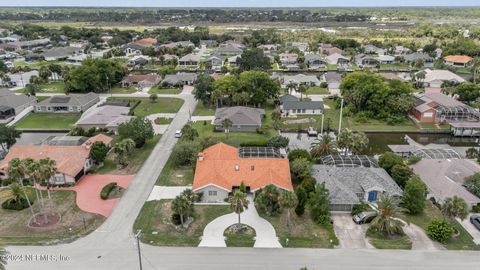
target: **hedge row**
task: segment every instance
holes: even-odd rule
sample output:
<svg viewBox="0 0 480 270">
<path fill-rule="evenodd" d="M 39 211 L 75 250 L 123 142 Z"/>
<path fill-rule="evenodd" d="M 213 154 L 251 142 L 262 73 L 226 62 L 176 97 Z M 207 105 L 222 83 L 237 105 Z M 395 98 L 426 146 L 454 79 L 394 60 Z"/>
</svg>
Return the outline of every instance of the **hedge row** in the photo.
<svg viewBox="0 0 480 270">
<path fill-rule="evenodd" d="M 111 182 L 103 187 L 100 194 L 101 199 L 105 200 L 109 198 L 110 193 L 118 186 L 116 182 Z"/>
</svg>

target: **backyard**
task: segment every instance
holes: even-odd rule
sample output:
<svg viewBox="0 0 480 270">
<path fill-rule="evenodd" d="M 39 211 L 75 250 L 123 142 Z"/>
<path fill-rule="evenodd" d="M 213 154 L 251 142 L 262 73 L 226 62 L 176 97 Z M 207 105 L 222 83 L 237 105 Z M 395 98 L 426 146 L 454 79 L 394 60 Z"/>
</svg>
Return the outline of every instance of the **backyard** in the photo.
<svg viewBox="0 0 480 270">
<path fill-rule="evenodd" d="M 61 219 L 59 223 L 47 228 L 33 228 L 26 226 L 31 216 L 29 208 L 18 211 L 0 208 L 0 242 L 9 245 L 29 245 L 50 244 L 69 241 L 90 233 L 103 223 L 104 219 L 102 216 L 89 213 L 80 210 L 76 204 L 76 193 L 73 191 L 62 191 L 59 190 L 51 192 L 54 203 L 55 210 L 60 213 Z M 5 201 L 7 194 L 7 189 L 0 191 L 0 202 Z M 44 198 L 47 198 L 47 192 L 43 191 Z M 34 202 L 33 206 L 38 205 L 38 202 Z M 34 199 L 33 194 L 30 198 Z"/>
<path fill-rule="evenodd" d="M 170 200 L 161 200 L 159 201 L 150 201 L 145 203 L 133 227 L 134 231 L 140 229 L 142 230 L 141 240 L 145 243 L 158 246 L 197 246 L 200 242 L 200 238 L 206 225 L 217 217 L 230 213 L 232 213 L 228 205 L 194 205 L 193 221 L 187 229 L 178 228 L 172 223 L 171 219 L 172 213 Z"/>
<path fill-rule="evenodd" d="M 126 87 L 122 87 L 119 85 L 115 85 L 106 93 L 117 94 L 130 94 L 134 93 L 138 91 L 138 89 L 134 87 L 130 87 L 124 88 Z"/>
<path fill-rule="evenodd" d="M 172 98 L 158 98 L 157 100 L 153 101 L 148 98 L 117 98 L 109 98 L 109 100 L 129 100 L 131 104 L 135 104 L 139 99 L 140 102 L 135 108 L 133 112 L 135 116 L 147 116 L 152 114 L 163 113 L 176 113 L 180 109 L 184 102 L 182 99 Z"/>
<path fill-rule="evenodd" d="M 319 86 L 313 86 L 309 88 L 308 87 L 306 94 L 309 95 L 325 95 L 329 94 L 329 92 L 327 88 L 323 88 Z"/>
<path fill-rule="evenodd" d="M 30 113 L 19 121 L 15 126 L 16 128 L 21 129 L 28 129 L 51 130 L 70 130 L 70 129 L 80 117 L 81 115 L 77 113 Z"/>
<path fill-rule="evenodd" d="M 205 106 L 202 102 L 198 102 L 193 113 L 193 116 L 211 116 L 215 115 L 215 108 L 209 106 Z"/>
</svg>

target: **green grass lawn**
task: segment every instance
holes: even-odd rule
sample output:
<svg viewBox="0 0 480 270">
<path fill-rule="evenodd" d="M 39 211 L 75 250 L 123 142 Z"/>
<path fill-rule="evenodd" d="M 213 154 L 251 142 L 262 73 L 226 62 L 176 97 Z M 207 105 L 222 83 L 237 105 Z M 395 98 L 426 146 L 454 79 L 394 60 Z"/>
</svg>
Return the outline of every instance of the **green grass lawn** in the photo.
<svg viewBox="0 0 480 270">
<path fill-rule="evenodd" d="M 182 99 L 174 98 L 159 98 L 154 102 L 147 98 L 119 98 L 113 97 L 108 100 L 129 100 L 132 105 L 138 100 L 142 101 L 134 110 L 134 116 L 147 116 L 152 114 L 161 113 L 176 113 L 180 109 L 184 102 Z"/>
<path fill-rule="evenodd" d="M 420 123 L 420 126 L 424 129 L 438 129 L 436 124 L 434 123 Z M 450 125 L 448 124 L 441 124 L 439 125 L 440 129 L 449 129 L 450 127 Z"/>
<path fill-rule="evenodd" d="M 157 118 L 154 120 L 155 124 L 160 125 L 166 125 L 170 124 L 173 120 L 173 118 Z"/>
<path fill-rule="evenodd" d="M 57 191 L 51 192 L 54 205 L 54 209 L 60 213 L 61 219 L 58 224 L 48 228 L 38 229 L 33 229 L 27 226 L 27 224 L 31 217 L 29 208 L 17 211 L 0 208 L 0 243 L 8 245 L 46 245 L 61 242 L 69 242 L 84 235 L 86 235 L 94 230 L 103 223 L 104 219 L 102 216 L 86 212 L 80 210 L 76 204 L 76 191 Z M 7 199 L 7 189 L 0 191 L 0 203 Z M 40 205 L 38 201 L 34 201 L 36 196 L 32 195 L 33 206 L 36 210 Z M 47 192 L 43 190 L 43 197 L 48 198 Z M 84 226 L 82 218 L 85 218 L 85 228 Z M 33 189 L 30 193 L 34 194 Z M 48 199 L 44 202 L 48 203 Z"/>
<path fill-rule="evenodd" d="M 16 128 L 21 129 L 38 129 L 53 130 L 57 129 L 62 130 L 69 130 L 79 118 L 80 118 L 81 114 L 75 113 L 30 113 L 25 117 L 20 120 L 15 126 Z"/>
<path fill-rule="evenodd" d="M 380 249 L 411 249 L 412 247 L 412 243 L 409 238 L 409 237 L 405 235 L 392 238 L 387 238 L 377 233 L 368 230 L 366 234 L 371 245 L 372 244 L 375 248 Z"/>
<path fill-rule="evenodd" d="M 309 126 L 310 127 L 313 127 L 320 131 L 321 127 L 321 120 L 322 116 L 320 115 L 304 115 L 293 118 L 287 117 L 281 119 L 281 127 L 282 131 L 284 131 L 297 132 L 299 128 L 303 130 L 307 130 Z M 291 121 L 299 121 L 308 118 L 309 118 L 311 122 L 306 123 L 302 123 L 288 122 Z M 325 128 L 325 121 L 324 123 L 324 130 Z"/>
<path fill-rule="evenodd" d="M 106 93 L 119 94 L 131 94 L 139 91 L 138 90 L 138 89 L 134 87 L 129 87 L 125 88 L 118 85 L 114 86 Z"/>
<path fill-rule="evenodd" d="M 200 242 L 200 238 L 206 225 L 213 220 L 218 217 L 232 212 L 228 205 L 195 205 L 193 216 L 194 220 L 187 229 L 177 228 L 172 224 L 171 219 L 172 212 L 170 200 L 162 200 L 160 201 L 150 201 L 145 203 L 133 226 L 134 231 L 141 229 L 142 233 L 141 238 L 142 242 L 152 245 L 161 246 L 197 246 Z"/>
<path fill-rule="evenodd" d="M 215 115 L 215 108 L 213 107 L 205 106 L 202 102 L 198 102 L 193 113 L 193 116 L 211 116 Z"/>
<path fill-rule="evenodd" d="M 420 227 L 426 231 L 429 223 L 433 220 L 438 219 L 444 219 L 439 209 L 435 206 L 429 201 L 427 201 L 426 206 L 423 213 L 416 215 L 412 215 L 404 214 L 401 218 L 407 222 L 415 224 Z M 452 250 L 480 250 L 480 246 L 475 244 L 472 237 L 470 235 L 456 220 L 453 224 L 454 226 L 460 233 L 458 237 L 450 239 L 447 243 L 443 244 L 447 249 Z"/>
<path fill-rule="evenodd" d="M 118 168 L 117 164 L 114 160 L 114 153 L 110 154 L 105 161 L 103 166 L 95 170 L 95 173 L 100 174 L 134 174 L 138 172 L 145 161 L 149 156 L 160 139 L 161 137 L 160 135 L 156 135 L 151 139 L 147 141 L 143 147 L 139 148 L 135 148 L 129 159 L 129 164 L 124 168 Z"/>
<path fill-rule="evenodd" d="M 306 94 L 309 95 L 324 95 L 329 94 L 329 92 L 327 88 L 323 88 L 319 86 L 313 86 L 309 88 L 308 87 Z"/>
<path fill-rule="evenodd" d="M 65 93 L 65 84 L 63 81 L 59 81 L 57 82 L 53 82 L 40 84 L 39 86 L 38 93 Z M 25 89 L 23 87 L 22 89 L 18 89 L 14 92 L 20 93 L 24 93 Z"/>
<path fill-rule="evenodd" d="M 307 210 L 301 217 L 297 216 L 292 210 L 291 217 L 291 223 L 290 227 L 286 227 L 287 219 L 287 212 L 285 211 L 279 215 L 271 217 L 259 211 L 259 215 L 271 223 L 275 229 L 278 238 L 283 247 L 300 248 L 333 248 L 334 245 L 338 245 L 338 240 L 336 236 L 332 225 L 325 226 L 314 223 L 310 217 L 310 215 Z M 288 247 L 286 244 L 286 240 L 288 237 Z"/>
<path fill-rule="evenodd" d="M 148 93 L 151 94 L 180 94 L 182 91 L 182 89 L 178 88 L 160 88 L 157 86 L 152 88 L 151 88 Z"/>
<path fill-rule="evenodd" d="M 393 64 L 381 64 L 380 66 L 380 70 L 409 70 L 411 69 L 408 63 L 395 63 Z"/>
<path fill-rule="evenodd" d="M 194 171 L 193 167 L 185 167 L 177 168 L 173 163 L 172 159 L 169 158 L 157 180 L 155 185 L 170 186 L 181 186 L 190 185 L 193 183 Z"/>
<path fill-rule="evenodd" d="M 37 100 L 37 102 L 40 102 L 49 98 L 49 96 L 36 96 Z"/>
<path fill-rule="evenodd" d="M 226 238 L 225 242 L 226 242 L 227 247 L 253 247 L 255 242 L 254 237 L 256 236 L 255 231 L 254 229 L 249 226 L 245 225 L 242 225 L 243 229 L 237 232 L 230 230 L 229 229 L 237 225 L 232 225 L 232 226 L 226 229 L 224 233 L 224 235 Z"/>
</svg>

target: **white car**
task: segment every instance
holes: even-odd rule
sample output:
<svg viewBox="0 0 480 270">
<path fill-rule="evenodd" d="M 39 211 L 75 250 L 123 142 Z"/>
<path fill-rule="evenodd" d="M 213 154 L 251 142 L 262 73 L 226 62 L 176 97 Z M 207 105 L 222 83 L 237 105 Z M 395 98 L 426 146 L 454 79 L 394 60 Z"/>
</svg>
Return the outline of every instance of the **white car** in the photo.
<svg viewBox="0 0 480 270">
<path fill-rule="evenodd" d="M 182 136 L 182 132 L 179 130 L 178 129 L 175 133 L 175 138 L 180 138 Z"/>
</svg>

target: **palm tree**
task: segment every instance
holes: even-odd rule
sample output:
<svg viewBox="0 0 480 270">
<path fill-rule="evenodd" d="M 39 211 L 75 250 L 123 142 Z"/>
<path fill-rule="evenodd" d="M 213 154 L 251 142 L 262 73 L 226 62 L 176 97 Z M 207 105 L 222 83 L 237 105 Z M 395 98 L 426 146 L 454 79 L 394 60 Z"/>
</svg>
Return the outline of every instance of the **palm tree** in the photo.
<svg viewBox="0 0 480 270">
<path fill-rule="evenodd" d="M 13 183 L 9 185 L 7 191 L 7 196 L 13 201 L 17 204 L 21 204 L 22 202 L 23 195 L 24 193 L 23 186 L 17 183 Z"/>
<path fill-rule="evenodd" d="M 0 247 L 0 270 L 4 270 L 6 269 L 5 267 L 7 263 L 6 258 L 6 257 L 8 254 L 8 253 L 4 247 Z"/>
<path fill-rule="evenodd" d="M 115 154 L 115 159 L 119 165 L 126 167 L 124 166 L 128 165 L 127 161 L 127 158 L 135 146 L 135 142 L 131 139 L 125 139 L 115 144 L 112 149 Z"/>
<path fill-rule="evenodd" d="M 33 180 L 35 189 L 37 196 L 37 201 L 39 195 L 40 206 L 41 212 L 44 213 L 45 211 L 45 205 L 42 191 L 38 190 L 38 186 L 40 185 L 40 182 L 38 182 L 43 180 L 41 165 L 40 161 L 38 161 L 31 159 L 27 159 L 27 168 L 28 174 Z M 46 225 L 48 222 L 48 218 L 46 214 L 44 216 L 44 221 Z"/>
<path fill-rule="evenodd" d="M 337 137 L 337 146 L 343 150 L 343 155 L 347 155 L 349 153 L 353 140 L 353 132 L 349 129 L 343 129 L 339 135 Z"/>
<path fill-rule="evenodd" d="M 23 161 L 18 158 L 14 158 L 16 159 L 13 159 L 9 162 L 7 170 L 9 178 L 13 180 L 13 181 L 17 181 L 23 188 L 23 181 L 26 177 L 26 169 Z M 34 221 L 36 224 L 36 217 L 31 203 L 29 197 L 26 192 L 25 188 L 22 189 L 24 197 L 27 201 L 30 210 Z"/>
<path fill-rule="evenodd" d="M 41 182 L 45 181 L 47 184 L 47 191 L 50 204 L 51 211 L 53 212 L 53 203 L 50 188 L 50 181 L 51 179 L 55 174 L 57 172 L 56 163 L 55 161 L 48 158 L 44 158 L 46 159 L 42 159 L 39 161 L 40 165 L 40 170 Z"/>
<path fill-rule="evenodd" d="M 359 154 L 368 147 L 369 141 L 369 140 L 365 133 L 361 132 L 356 132 L 358 133 L 354 133 L 353 136 L 352 144 L 350 148 L 353 154 Z"/>
<path fill-rule="evenodd" d="M 292 90 L 296 91 L 298 86 L 298 85 L 293 82 L 294 81 L 289 81 L 289 82 L 286 87 L 287 87 L 287 90 L 290 95 L 291 93 Z"/>
<path fill-rule="evenodd" d="M 403 234 L 402 223 L 397 217 L 401 209 L 398 205 L 397 201 L 387 195 L 385 196 L 381 196 L 380 201 L 378 201 L 378 208 L 379 212 L 376 218 L 371 222 L 371 228 L 378 232 L 388 236 L 392 236 L 396 234 Z"/>
<path fill-rule="evenodd" d="M 328 134 L 322 134 L 320 139 L 317 138 L 312 144 L 310 150 L 311 156 L 315 158 L 318 158 L 322 156 L 336 154 L 338 153 L 337 145 L 336 144 Z"/>
<path fill-rule="evenodd" d="M 183 226 L 184 224 L 184 218 L 192 211 L 193 205 L 192 201 L 186 196 L 182 194 L 178 196 L 172 201 L 171 206 L 172 211 L 180 216 L 181 225 Z"/>
<path fill-rule="evenodd" d="M 233 195 L 230 196 L 228 200 L 230 204 L 231 209 L 236 213 L 238 214 L 238 224 L 239 226 L 241 222 L 240 215 L 244 210 L 248 209 L 248 206 L 249 202 L 245 193 L 238 189 L 234 191 Z"/>
<path fill-rule="evenodd" d="M 303 94 L 307 92 L 307 88 L 306 86 L 302 84 L 302 85 L 299 86 L 297 90 L 301 95 L 301 100 L 303 100 Z"/>
<path fill-rule="evenodd" d="M 279 201 L 280 205 L 282 208 L 287 210 L 287 227 L 290 227 L 291 219 L 291 209 L 293 209 L 297 206 L 298 202 L 297 195 L 293 192 L 283 192 L 280 194 Z"/>
<path fill-rule="evenodd" d="M 452 197 L 454 198 L 447 198 L 441 208 L 443 215 L 448 218 L 452 220 L 457 217 L 463 220 L 468 216 L 468 206 L 464 199 L 457 196 Z"/>
<path fill-rule="evenodd" d="M 230 119 L 226 118 L 221 122 L 223 128 L 224 128 L 226 135 L 227 133 L 227 137 L 228 139 L 228 135 L 230 127 L 232 127 L 233 123 Z"/>
</svg>

